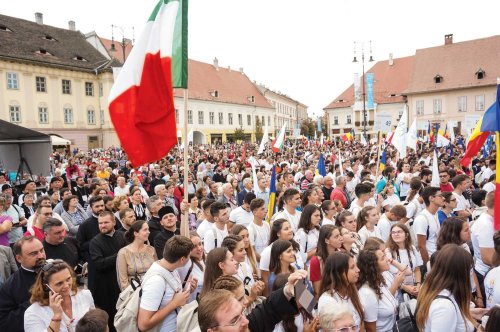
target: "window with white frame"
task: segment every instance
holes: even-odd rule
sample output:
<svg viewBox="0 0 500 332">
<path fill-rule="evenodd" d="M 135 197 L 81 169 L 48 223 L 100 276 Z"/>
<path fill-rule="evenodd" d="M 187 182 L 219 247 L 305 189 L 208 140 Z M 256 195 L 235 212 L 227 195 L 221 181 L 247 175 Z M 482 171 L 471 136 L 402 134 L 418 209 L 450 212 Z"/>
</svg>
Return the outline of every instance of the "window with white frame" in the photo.
<svg viewBox="0 0 500 332">
<path fill-rule="evenodd" d="M 105 124 L 105 115 L 104 110 L 100 110 L 100 124 L 103 125 Z"/>
<path fill-rule="evenodd" d="M 265 126 L 265 116 L 262 116 L 262 126 Z"/>
<path fill-rule="evenodd" d="M 62 82 L 62 93 L 65 94 L 71 94 L 71 82 L 72 81 L 63 79 Z"/>
<path fill-rule="evenodd" d="M 209 121 L 212 126 L 214 123 L 214 112 L 209 112 Z"/>
<path fill-rule="evenodd" d="M 250 126 L 251 126 L 251 115 L 247 115 L 247 125 Z"/>
<path fill-rule="evenodd" d="M 16 90 L 20 88 L 19 87 L 18 74 L 16 73 L 11 72 L 7 72 L 6 74 L 7 80 L 7 89 L 12 89 Z"/>
<path fill-rule="evenodd" d="M 268 116 L 268 123 L 267 121 L 269 127 L 271 124 L 271 118 L 272 117 Z"/>
<path fill-rule="evenodd" d="M 346 118 L 346 124 L 351 124 L 352 122 L 352 115 L 347 115 Z"/>
<path fill-rule="evenodd" d="M 459 112 L 467 112 L 467 97 L 465 96 L 459 96 L 457 100 L 458 113 Z"/>
<path fill-rule="evenodd" d="M 334 119 L 333 124 L 335 125 L 339 125 L 339 117 L 338 116 L 334 116 L 333 119 Z"/>
<path fill-rule="evenodd" d="M 179 124 L 179 111 L 180 110 L 176 109 L 175 110 L 176 123 Z"/>
<path fill-rule="evenodd" d="M 442 110 L 442 100 L 440 99 L 434 99 L 433 102 L 433 113 L 436 114 L 441 114 Z"/>
<path fill-rule="evenodd" d="M 93 84 L 92 82 L 85 82 L 85 95 L 88 96 L 92 96 L 94 95 Z"/>
<path fill-rule="evenodd" d="M 46 79 L 47 78 L 38 76 L 35 78 L 36 84 L 36 91 L 39 92 L 47 92 L 46 85 Z"/>
<path fill-rule="evenodd" d="M 48 124 L 49 120 L 47 119 L 49 118 L 48 111 L 47 107 L 39 107 L 38 110 L 39 123 L 42 124 Z"/>
<path fill-rule="evenodd" d="M 242 114 L 238 114 L 238 125 L 242 126 L 243 124 L 243 119 Z"/>
<path fill-rule="evenodd" d="M 193 124 L 193 114 L 192 110 L 188 110 L 188 124 Z"/>
<path fill-rule="evenodd" d="M 21 118 L 20 107 L 11 105 L 9 108 L 10 122 L 16 123 L 20 123 L 21 122 Z"/>
<path fill-rule="evenodd" d="M 484 111 L 485 107 L 484 106 L 485 101 L 483 100 L 485 99 L 484 95 L 478 95 L 476 96 L 475 97 L 475 107 L 476 111 Z"/>
<path fill-rule="evenodd" d="M 416 114 L 419 115 L 423 115 L 424 113 L 424 100 L 417 100 L 416 103 Z"/>
<path fill-rule="evenodd" d="M 223 125 L 223 113 L 221 112 L 218 113 L 219 125 Z"/>
<path fill-rule="evenodd" d="M 88 110 L 87 108 L 87 123 L 90 125 L 95 125 L 96 123 L 96 118 L 95 111 L 93 109 L 89 108 Z"/>
<path fill-rule="evenodd" d="M 202 111 L 198 111 L 198 124 L 199 124 L 203 125 L 204 123 L 204 112 Z"/>
<path fill-rule="evenodd" d="M 101 83 L 99 83 L 99 97 L 102 97 L 103 95 L 103 84 Z"/>
<path fill-rule="evenodd" d="M 67 107 L 63 109 L 64 117 L 64 123 L 67 124 L 72 124 L 73 122 L 73 112 L 72 108 L 68 107 Z"/>
<path fill-rule="evenodd" d="M 233 124 L 233 115 L 232 113 L 228 113 L 228 124 L 231 125 Z"/>
</svg>

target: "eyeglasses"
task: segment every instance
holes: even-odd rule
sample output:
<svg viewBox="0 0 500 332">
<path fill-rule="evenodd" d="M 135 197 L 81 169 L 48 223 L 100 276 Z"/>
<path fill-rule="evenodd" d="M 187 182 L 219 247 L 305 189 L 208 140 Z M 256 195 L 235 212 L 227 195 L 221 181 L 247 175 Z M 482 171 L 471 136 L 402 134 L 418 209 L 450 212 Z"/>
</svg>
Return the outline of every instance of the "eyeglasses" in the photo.
<svg viewBox="0 0 500 332">
<path fill-rule="evenodd" d="M 45 273 L 55 266 L 63 264 L 65 264 L 64 260 L 60 259 L 48 259 L 50 260 L 46 260 L 45 264 L 42 268 L 41 271 Z"/>
<path fill-rule="evenodd" d="M 357 325 L 353 325 L 351 326 L 338 329 L 334 329 L 328 330 L 329 329 L 324 329 L 325 332 L 358 332 L 359 330 L 359 326 Z"/>
<path fill-rule="evenodd" d="M 221 325 L 219 325 L 211 327 L 211 329 L 216 329 L 222 327 L 234 327 L 240 324 L 241 321 L 244 315 L 244 309 L 243 307 L 241 314 L 232 322 L 227 324 Z M 349 331 L 344 331 L 347 332 Z M 344 332 L 343 330 L 342 332 Z"/>
</svg>

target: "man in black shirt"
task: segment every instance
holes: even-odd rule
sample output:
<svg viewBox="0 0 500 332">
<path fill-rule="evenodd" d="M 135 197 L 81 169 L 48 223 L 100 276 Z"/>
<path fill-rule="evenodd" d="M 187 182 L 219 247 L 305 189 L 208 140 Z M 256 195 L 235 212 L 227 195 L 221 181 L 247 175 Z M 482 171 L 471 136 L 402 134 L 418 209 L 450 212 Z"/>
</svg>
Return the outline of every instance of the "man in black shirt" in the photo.
<svg viewBox="0 0 500 332">
<path fill-rule="evenodd" d="M 147 201 L 146 205 L 152 217 L 148 221 L 148 223 L 150 234 L 148 238 L 150 245 L 154 245 L 154 240 L 157 234 L 160 233 L 162 227 L 160 223 L 160 219 L 158 214 L 160 209 L 164 206 L 164 202 L 159 195 L 152 195 Z"/>
<path fill-rule="evenodd" d="M 68 263 L 73 269 L 77 266 L 80 260 L 80 252 L 77 240 L 72 237 L 65 237 L 66 230 L 63 224 L 60 220 L 53 218 L 49 218 L 45 223 L 43 227 L 45 238 L 43 245 L 44 246 L 47 259 L 61 259 Z"/>
<path fill-rule="evenodd" d="M 162 230 L 156 236 L 154 240 L 154 246 L 159 260 L 163 258 L 163 251 L 166 243 L 169 239 L 175 235 L 180 235 L 180 231 L 176 226 L 177 218 L 173 209 L 171 206 L 165 206 L 160 209 L 158 214 L 160 219 L 160 223 L 162 227 Z"/>
<path fill-rule="evenodd" d="M 34 283 L 37 275 L 38 269 L 44 265 L 46 257 L 43 245 L 35 236 L 28 236 L 20 239 L 14 244 L 13 249 L 16 259 L 21 265 L 18 271 L 12 274 L 2 286 L 0 289 L 0 331 L 24 332 L 24 314 L 26 310 L 30 305 L 29 300 L 31 296 L 30 289 Z"/>
<path fill-rule="evenodd" d="M 88 200 L 88 197 L 90 193 L 90 189 L 86 186 L 83 177 L 77 177 L 76 180 L 76 185 L 71 188 L 72 193 L 78 197 L 79 203 L 83 208 Z"/>
</svg>

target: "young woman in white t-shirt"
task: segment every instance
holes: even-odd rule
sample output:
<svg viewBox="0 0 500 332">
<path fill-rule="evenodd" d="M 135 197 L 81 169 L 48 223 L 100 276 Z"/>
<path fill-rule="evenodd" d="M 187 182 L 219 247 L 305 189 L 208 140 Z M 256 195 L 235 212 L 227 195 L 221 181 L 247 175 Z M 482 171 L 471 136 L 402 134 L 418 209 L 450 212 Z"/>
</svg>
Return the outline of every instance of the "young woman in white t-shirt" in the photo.
<svg viewBox="0 0 500 332">
<path fill-rule="evenodd" d="M 356 284 L 359 278 L 360 271 L 351 254 L 339 252 L 333 252 L 326 260 L 324 264 L 319 293 L 318 310 L 320 312 L 326 307 L 328 307 L 335 303 L 344 304 L 348 305 L 352 312 L 355 324 L 359 327 L 363 324 L 364 318 L 364 310 L 360 300 Z"/>
<path fill-rule="evenodd" d="M 336 226 L 346 228 L 350 233 L 353 239 L 353 241 L 350 250 L 353 254 L 354 253 L 356 257 L 362 247 L 361 239 L 357 231 L 357 221 L 354 215 L 349 211 L 345 210 L 338 215 L 336 221 Z"/>
<path fill-rule="evenodd" d="M 294 237 L 295 241 L 300 244 L 300 253 L 302 256 L 302 260 L 306 262 L 307 266 L 309 261 L 316 253 L 318 241 L 320 224 L 321 220 L 321 214 L 320 210 L 317 206 L 312 204 L 307 204 L 303 209 L 300 219 L 297 232 Z"/>
<path fill-rule="evenodd" d="M 213 249 L 207 254 L 205 274 L 204 275 L 202 293 L 201 291 L 200 298 L 201 298 L 211 290 L 215 281 L 218 277 L 222 275 L 226 275 L 233 276 L 238 272 L 238 268 L 239 264 L 234 258 L 232 253 L 225 247 L 219 247 L 214 249 Z"/>
<path fill-rule="evenodd" d="M 359 213 L 357 217 L 357 231 L 360 237 L 362 245 L 363 245 L 368 237 L 376 237 L 382 239 L 382 235 L 381 235 L 380 231 L 376 225 L 380 217 L 377 208 L 371 206 L 367 206 L 362 209 Z"/>
<path fill-rule="evenodd" d="M 238 235 L 242 237 L 244 245 L 246 252 L 246 260 L 247 264 L 251 267 L 254 279 L 258 279 L 260 275 L 260 272 L 258 268 L 258 263 L 256 258 L 256 254 L 253 247 L 250 242 L 249 236 L 249 232 L 246 226 L 239 224 L 235 224 L 231 230 L 231 234 Z"/>
<path fill-rule="evenodd" d="M 421 286 L 422 280 L 420 267 L 423 263 L 421 256 L 417 249 L 412 245 L 410 232 L 407 226 L 403 224 L 395 224 L 390 229 L 390 235 L 386 245 L 385 253 L 390 262 L 396 261 L 403 266 L 405 278 L 401 287 L 401 291 L 407 293 L 413 297 L 417 296 Z M 395 277 L 402 270 L 391 264 L 390 271 Z"/>
<path fill-rule="evenodd" d="M 418 296 L 419 309 L 416 313 L 416 322 L 419 330 L 427 332 L 436 331 L 443 331 L 458 332 L 473 331 L 479 325 L 475 319 L 480 319 L 486 310 L 481 308 L 471 308 L 471 293 L 470 270 L 473 265 L 473 260 L 470 254 L 465 251 L 462 247 L 455 244 L 447 244 L 434 254 L 432 269 L 428 274 Z"/>
<path fill-rule="evenodd" d="M 389 271 L 390 265 L 387 257 L 382 250 L 362 250 L 358 257 L 357 264 L 360 271 L 360 277 L 358 281 L 360 299 L 364 309 L 364 318 L 365 330 L 369 332 L 380 331 L 392 331 L 394 325 L 399 304 L 390 289 L 390 286 L 383 273 Z M 400 278 L 395 280 L 403 281 L 401 273 Z"/>
<path fill-rule="evenodd" d="M 191 278 L 196 279 L 197 281 L 197 289 L 191 293 L 188 303 L 196 299 L 199 295 L 203 287 L 203 283 L 205 267 L 205 254 L 203 248 L 203 243 L 199 235 L 194 231 L 189 232 L 189 236 L 195 247 L 191 250 L 190 257 L 191 262 L 189 262 L 182 267 L 177 269 L 180 277 L 183 282 L 182 286 L 184 287 L 186 282 Z"/>
<path fill-rule="evenodd" d="M 334 225 L 335 225 L 335 217 L 337 213 L 337 210 L 335 205 L 333 201 L 329 200 L 324 200 L 321 206 L 321 210 L 323 214 L 323 218 L 321 222 L 321 226 L 329 224 Z"/>
</svg>

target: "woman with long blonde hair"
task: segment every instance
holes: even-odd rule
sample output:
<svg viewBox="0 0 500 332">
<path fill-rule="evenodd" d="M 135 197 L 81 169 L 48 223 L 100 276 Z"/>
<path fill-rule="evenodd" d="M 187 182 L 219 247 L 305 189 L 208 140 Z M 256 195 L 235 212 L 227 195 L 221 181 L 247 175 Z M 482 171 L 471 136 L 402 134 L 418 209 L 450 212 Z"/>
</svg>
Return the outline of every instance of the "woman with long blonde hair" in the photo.
<svg viewBox="0 0 500 332">
<path fill-rule="evenodd" d="M 250 244 L 249 233 L 247 227 L 241 224 L 235 224 L 231 230 L 231 234 L 238 235 L 242 237 L 247 255 L 246 256 L 247 263 L 251 266 L 254 279 L 257 279 L 259 275 L 258 265 L 257 264 L 256 255 L 252 245 Z"/>
<path fill-rule="evenodd" d="M 461 247 L 455 244 L 447 244 L 440 250 L 435 255 L 434 263 L 420 291 L 417 299 L 418 305 L 418 309 L 416 313 L 416 322 L 419 330 L 428 332 L 431 331 L 473 331 L 479 325 L 474 318 L 478 318 L 485 309 L 471 309 L 470 305 L 471 299 L 471 293 L 470 270 L 473 265 L 473 261 L 472 256 Z"/>
</svg>

